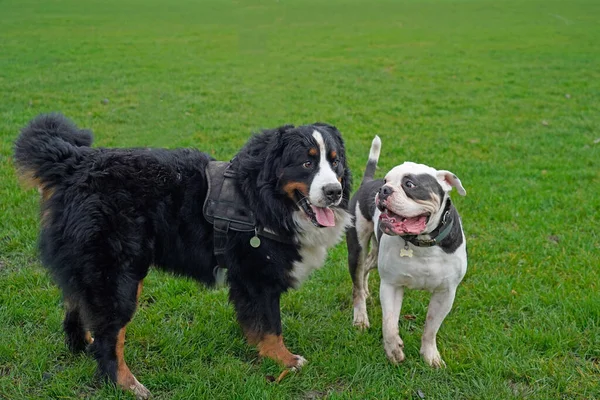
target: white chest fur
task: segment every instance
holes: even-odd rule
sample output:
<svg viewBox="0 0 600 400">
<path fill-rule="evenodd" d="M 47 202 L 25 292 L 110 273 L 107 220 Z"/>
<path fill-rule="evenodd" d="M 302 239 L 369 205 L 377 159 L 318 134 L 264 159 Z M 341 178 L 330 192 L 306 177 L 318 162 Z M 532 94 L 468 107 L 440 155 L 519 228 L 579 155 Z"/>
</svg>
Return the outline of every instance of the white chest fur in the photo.
<svg viewBox="0 0 600 400">
<path fill-rule="evenodd" d="M 381 279 L 390 284 L 415 289 L 427 290 L 431 292 L 451 288 L 456 288 L 463 278 L 466 272 L 467 266 L 466 246 L 463 238 L 463 243 L 453 254 L 447 254 L 439 247 L 417 247 L 409 243 L 409 249 L 413 251 L 413 257 L 401 257 L 400 252 L 405 246 L 404 240 L 397 236 L 382 235 L 379 251 L 378 267 Z"/>
<path fill-rule="evenodd" d="M 298 232 L 297 236 L 299 244 L 299 251 L 301 259 L 293 264 L 293 269 L 290 274 L 294 281 L 294 286 L 299 287 L 303 281 L 307 279 L 311 272 L 323 266 L 327 253 L 328 249 L 338 243 L 341 239 L 346 229 L 351 223 L 351 216 L 346 211 L 335 209 L 334 212 L 336 225 L 332 227 L 317 228 L 308 220 L 303 212 L 299 211 L 294 214 L 294 219 L 298 227 Z"/>
</svg>

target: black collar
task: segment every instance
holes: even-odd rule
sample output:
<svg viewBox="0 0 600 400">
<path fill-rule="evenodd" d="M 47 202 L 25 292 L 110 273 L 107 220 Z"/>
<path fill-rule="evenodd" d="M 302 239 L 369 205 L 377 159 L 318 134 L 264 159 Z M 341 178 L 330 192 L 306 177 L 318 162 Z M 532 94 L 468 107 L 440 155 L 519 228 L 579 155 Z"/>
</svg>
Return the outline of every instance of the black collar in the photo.
<svg viewBox="0 0 600 400">
<path fill-rule="evenodd" d="M 438 245 L 447 237 L 454 225 L 454 220 L 450 217 L 450 212 L 452 204 L 450 199 L 448 197 L 440 223 L 434 230 L 429 233 L 430 239 L 418 239 L 418 235 L 403 236 L 404 240 L 418 247 L 432 247 Z"/>
</svg>

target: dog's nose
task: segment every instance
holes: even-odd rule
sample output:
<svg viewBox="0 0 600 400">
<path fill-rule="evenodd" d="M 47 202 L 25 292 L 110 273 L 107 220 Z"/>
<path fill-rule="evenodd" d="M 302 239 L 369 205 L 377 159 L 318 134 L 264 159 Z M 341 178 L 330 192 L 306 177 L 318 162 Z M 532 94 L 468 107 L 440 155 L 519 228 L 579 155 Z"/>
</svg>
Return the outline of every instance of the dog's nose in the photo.
<svg viewBox="0 0 600 400">
<path fill-rule="evenodd" d="M 385 185 L 381 187 L 379 191 L 379 197 L 380 201 L 383 201 L 393 193 L 393 188 L 392 188 L 389 186 Z"/>
<path fill-rule="evenodd" d="M 337 184 L 328 184 L 324 186 L 323 187 L 323 192 L 328 201 L 333 202 L 331 203 L 338 201 L 340 198 L 342 194 L 342 190 L 341 185 Z"/>
</svg>

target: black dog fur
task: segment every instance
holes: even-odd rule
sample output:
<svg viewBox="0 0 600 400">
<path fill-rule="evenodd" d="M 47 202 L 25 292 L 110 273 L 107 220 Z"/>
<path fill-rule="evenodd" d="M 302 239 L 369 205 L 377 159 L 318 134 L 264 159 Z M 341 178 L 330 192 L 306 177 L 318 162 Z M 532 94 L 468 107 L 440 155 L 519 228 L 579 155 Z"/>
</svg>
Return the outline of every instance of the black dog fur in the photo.
<svg viewBox="0 0 600 400">
<path fill-rule="evenodd" d="M 15 161 L 19 176 L 41 192 L 41 231 L 39 244 L 42 260 L 63 292 L 66 313 L 64 323 L 67 343 L 72 351 L 83 351 L 94 336 L 91 352 L 97 361 L 99 374 L 144 398 L 131 385 L 139 384 L 125 365 L 122 354 L 125 327 L 134 315 L 142 282 L 151 265 L 213 285 L 213 269 L 217 263 L 213 251 L 213 227 L 203 218 L 202 209 L 207 189 L 205 168 L 211 157 L 194 149 L 119 149 L 91 148 L 92 136 L 90 131 L 80 129 L 60 114 L 40 115 L 23 129 L 15 145 Z M 292 214 L 298 211 L 295 200 L 285 188 L 296 183 L 309 187 L 315 172 L 301 167 L 315 144 L 311 135 L 316 129 L 321 133 L 327 147 L 337 152 L 340 164 L 334 169 L 344 189 L 340 208 L 347 208 L 351 185 L 351 176 L 346 164 L 343 139 L 335 126 L 317 123 L 298 127 L 287 125 L 254 135 L 232 161 L 232 167 L 238 172 L 240 187 L 249 208 L 254 210 L 259 224 L 282 236 L 293 237 L 299 232 Z M 273 358 L 289 367 L 294 367 L 298 356 L 291 355 L 283 344 L 279 301 L 281 295 L 296 284 L 291 273 L 294 263 L 301 260 L 300 244 L 286 244 L 263 238 L 261 246 L 255 249 L 249 245 L 250 233 L 231 233 L 226 254 L 230 300 L 235 308 L 238 320 L 251 343 L 258 344 L 261 354 Z M 264 344 L 272 335 L 279 344 Z"/>
</svg>

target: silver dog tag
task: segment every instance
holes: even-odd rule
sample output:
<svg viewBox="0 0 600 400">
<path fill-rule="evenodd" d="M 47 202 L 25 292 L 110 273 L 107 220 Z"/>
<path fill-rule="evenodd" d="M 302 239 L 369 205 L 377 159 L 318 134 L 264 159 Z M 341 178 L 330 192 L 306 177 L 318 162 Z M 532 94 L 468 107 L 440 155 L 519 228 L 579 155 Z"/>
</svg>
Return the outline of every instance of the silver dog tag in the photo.
<svg viewBox="0 0 600 400">
<path fill-rule="evenodd" d="M 400 251 L 400 257 L 407 257 L 412 258 L 413 256 L 413 251 L 412 249 L 408 249 L 402 248 Z"/>
<path fill-rule="evenodd" d="M 400 251 L 400 257 L 407 257 L 412 258 L 413 256 L 413 250 L 409 248 L 408 242 L 406 241 L 405 240 L 405 245 Z"/>
</svg>

